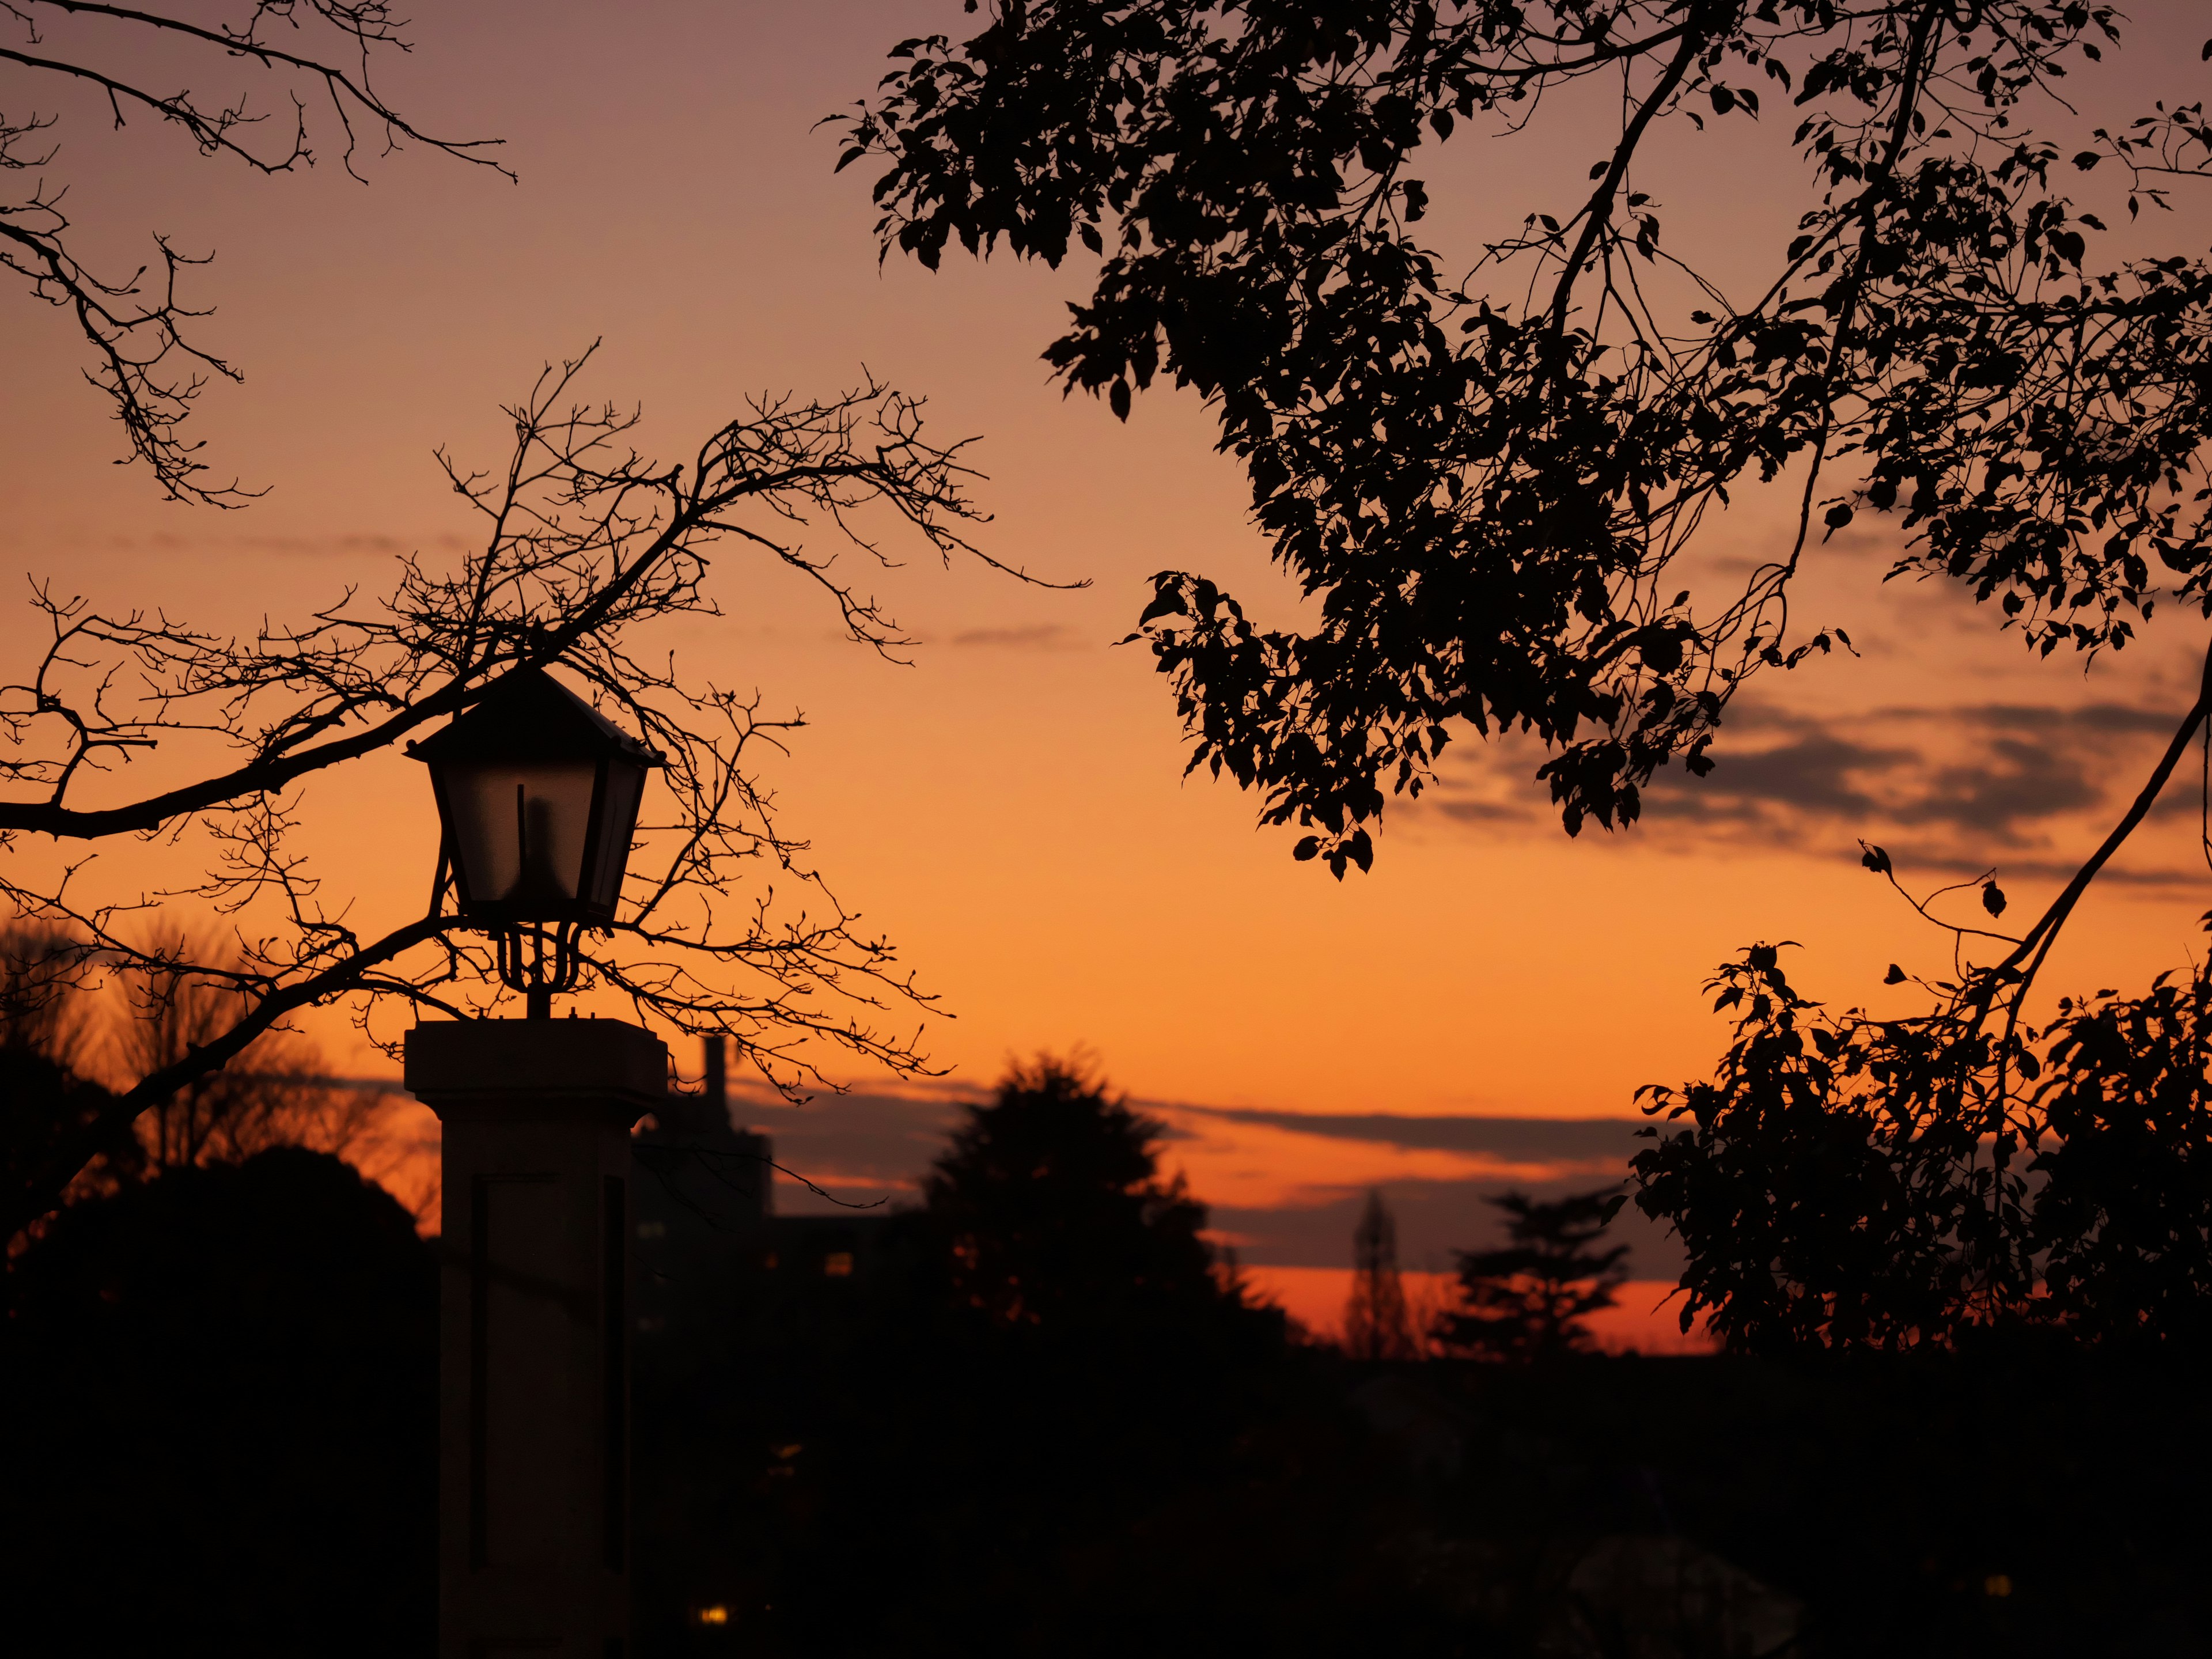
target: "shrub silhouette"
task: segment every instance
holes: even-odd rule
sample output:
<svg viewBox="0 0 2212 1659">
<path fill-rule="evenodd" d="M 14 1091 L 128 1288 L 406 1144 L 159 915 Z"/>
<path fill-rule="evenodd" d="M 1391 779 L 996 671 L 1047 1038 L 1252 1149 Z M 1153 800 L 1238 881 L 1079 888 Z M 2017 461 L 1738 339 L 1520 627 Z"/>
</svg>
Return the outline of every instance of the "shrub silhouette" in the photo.
<svg viewBox="0 0 2212 1659">
<path fill-rule="evenodd" d="M 9 1649 L 27 1656 L 99 1652 L 366 1655 L 428 1650 L 434 1621 L 436 1292 L 433 1255 L 403 1206 L 333 1157 L 281 1148 L 235 1164 L 189 1168 L 66 1208 L 8 1270 L 0 1455 L 11 1492 L 0 1528 L 0 1604 L 9 1607 Z"/>
</svg>

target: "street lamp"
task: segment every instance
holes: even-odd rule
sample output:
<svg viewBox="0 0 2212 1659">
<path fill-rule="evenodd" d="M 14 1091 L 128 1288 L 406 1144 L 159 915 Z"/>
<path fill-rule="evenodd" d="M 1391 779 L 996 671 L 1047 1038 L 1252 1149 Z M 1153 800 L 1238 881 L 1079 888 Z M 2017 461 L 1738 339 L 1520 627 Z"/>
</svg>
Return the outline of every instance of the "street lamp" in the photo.
<svg viewBox="0 0 2212 1659">
<path fill-rule="evenodd" d="M 576 934 L 584 926 L 605 927 L 613 921 L 647 769 L 665 764 L 663 757 L 616 726 L 542 670 L 512 672 L 444 729 L 408 746 L 407 754 L 428 763 L 441 822 L 443 866 L 451 872 L 459 914 L 495 932 L 501 979 L 526 995 L 528 1017 L 548 1018 L 551 994 L 573 990 L 577 973 Z"/>
<path fill-rule="evenodd" d="M 526 996 L 528 1018 L 424 1020 L 405 1034 L 404 1082 L 441 1118 L 444 1248 L 441 1251 L 440 1659 L 526 1651 L 550 1659 L 603 1659 L 624 1652 L 629 1638 L 629 1131 L 640 1117 L 665 1105 L 667 1050 L 649 1030 L 617 1019 L 549 1019 L 550 995 L 575 985 L 578 932 L 613 922 L 647 771 L 665 763 L 539 669 L 511 672 L 449 725 L 407 750 L 428 766 L 442 826 L 439 895 L 449 872 L 460 915 L 497 935 L 500 976 Z"/>
</svg>

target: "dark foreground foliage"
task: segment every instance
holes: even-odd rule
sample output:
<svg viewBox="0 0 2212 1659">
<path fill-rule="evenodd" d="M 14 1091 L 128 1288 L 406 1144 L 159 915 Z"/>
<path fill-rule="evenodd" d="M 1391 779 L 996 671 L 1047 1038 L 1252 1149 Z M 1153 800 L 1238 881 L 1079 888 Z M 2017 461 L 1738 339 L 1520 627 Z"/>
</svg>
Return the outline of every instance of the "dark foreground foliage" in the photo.
<svg viewBox="0 0 2212 1659">
<path fill-rule="evenodd" d="M 1897 1348 L 1955 1340 L 1973 1328 L 2046 1327 L 2107 1342 L 2203 1345 L 2212 1334 L 2212 1103 L 2208 1103 L 2212 969 L 2160 978 L 2143 996 L 2062 999 L 2051 1024 L 1988 1030 L 1947 1014 L 1887 1019 L 1826 1011 L 1791 986 L 1775 946 L 1758 946 L 1723 969 L 1712 988 L 1739 1018 L 1735 1042 L 1713 1082 L 1650 1090 L 1653 1145 L 1635 1159 L 1639 1206 L 1678 1230 L 1687 1249 L 1684 1319 L 1708 1315 L 1733 1346 L 1774 1352 L 1820 1344 Z"/>
<path fill-rule="evenodd" d="M 26 1659 L 106 1653 L 244 1656 L 427 1654 L 434 1632 L 436 1291 L 432 1255 L 404 1207 L 333 1157 L 287 1148 L 235 1164 L 188 1168 L 64 1211 L 0 1281 L 8 1302 L 0 1334 L 0 1454 L 8 1500 L 0 1506 L 0 1605 L 8 1608 L 4 1647 Z"/>
<path fill-rule="evenodd" d="M 1072 1234 L 1035 1251 L 998 1226 L 994 1148 L 1030 1146 L 1021 1187 L 1116 1171 L 1144 1121 L 1066 1077 L 1042 1079 L 1053 1144 L 1030 1146 L 1018 1079 L 950 1152 L 939 1189 L 969 1194 L 953 1217 L 922 1210 L 878 1228 L 854 1273 L 796 1281 L 729 1229 L 721 1250 L 662 1301 L 672 1340 L 638 1342 L 636 1652 L 641 1656 L 1410 1655 L 1966 1658 L 2193 1654 L 2212 1650 L 2212 1604 L 2201 1569 L 2212 1533 L 2197 1498 L 2212 1469 L 2199 1352 L 1974 1332 L 1951 1347 L 1652 1360 L 1568 1353 L 1529 1363 L 1364 1363 L 1293 1343 L 1192 1244 L 1202 1216 L 1139 1158 L 1119 1205 L 1095 1201 L 1084 1257 L 1184 1263 L 1142 1296 L 1006 1297 L 1006 1281 L 1066 1254 Z M 10 1654 L 428 1654 L 434 1595 L 431 1267 L 403 1211 L 331 1158 L 279 1151 L 237 1165 L 190 1169 L 71 1209 L 9 1273 L 1 1567 Z M 948 1271 L 957 1239 L 996 1238 Z M 1795 1646 L 1749 1645 L 1776 1627 L 1797 1631 Z"/>
<path fill-rule="evenodd" d="M 1471 1366 L 1430 1374 L 1458 1391 L 1473 1413 L 1465 1474 L 1436 1500 L 1441 1534 L 1486 1547 L 1494 1608 L 1510 1610 L 1511 1593 L 1535 1594 L 1528 1613 L 1492 1628 L 1508 1638 L 1541 1628 L 1547 1588 L 1592 1540 L 1624 1535 L 1691 1540 L 1802 1602 L 1804 1659 L 2180 1656 L 2212 1652 L 2212 1596 L 2202 1565 L 2212 1532 L 2198 1496 L 2212 1468 L 2212 1437 L 2199 1406 L 2202 1360 L 2033 1339 L 1977 1340 L 1951 1352 L 1665 1358 L 1571 1358 L 1535 1367 Z M 1630 1641 L 1619 1632 L 1579 1651 L 1667 1654 L 1701 1651 L 1693 1644 Z"/>
<path fill-rule="evenodd" d="M 1451 1651 L 1429 1609 L 1402 1594 L 1405 1574 L 1379 1544 L 1407 1524 L 1394 1481 L 1378 1476 L 1327 1358 L 1291 1349 L 1279 1314 L 1250 1306 L 1200 1237 L 1205 1209 L 1156 1170 L 1158 1128 L 1070 1067 L 1044 1062 L 1012 1073 L 992 1103 L 973 1109 L 927 1184 L 927 1206 L 882 1224 L 851 1276 L 799 1278 L 772 1251 L 731 1252 L 722 1272 L 696 1271 L 690 1283 L 718 1314 L 678 1305 L 669 1319 L 697 1339 L 639 1346 L 640 1651 L 801 1655 L 1123 1655 L 1202 1647 L 1320 1655 L 1380 1638 L 1409 1651 Z M 702 1607 L 721 1608 L 727 1622 L 697 1623 Z"/>
<path fill-rule="evenodd" d="M 1358 1362 L 1287 1341 L 1188 1246 L 1203 1214 L 1154 1177 L 1149 1127 L 1077 1078 L 1018 1076 L 959 1133 L 930 1186 L 933 1206 L 884 1227 L 872 1271 L 799 1280 L 755 1259 L 692 1284 L 743 1317 L 707 1325 L 715 1340 L 640 1346 L 638 1648 L 643 1656 L 1290 1654 L 1743 1656 L 2168 1654 L 2208 1650 L 2212 1611 L 2195 1570 L 2212 1529 L 2188 1507 L 2212 1465 L 2212 1437 L 2193 1416 L 2197 1371 L 2185 1352 L 2075 1343 L 2053 1334 L 1976 1334 L 1951 1349 L 1649 1360 L 1564 1352 L 1513 1363 Z M 1151 1284 L 1074 1294 L 1103 1261 L 1140 1264 Z"/>
<path fill-rule="evenodd" d="M 690 1389 L 640 1373 L 640 1652 L 771 1655 L 1123 1655 L 1249 1643 L 1273 1653 L 1337 1653 L 1377 1632 L 1409 1643 L 1423 1636 L 1427 1610 L 1407 1601 L 1379 1542 L 1407 1524 L 1340 1400 L 1286 1356 L 1222 1346 L 1181 1354 L 1154 1340 L 1120 1348 L 1092 1334 L 1068 1337 L 934 1320 L 908 1306 L 857 1304 L 836 1325 L 772 1328 L 742 1346 L 733 1373 L 692 1377 Z M 728 1609 L 727 1626 L 697 1625 L 706 1607 Z"/>
<path fill-rule="evenodd" d="M 687 1528 L 694 1579 L 640 1581 L 642 1655 L 1165 1654 L 1641 1655 L 1654 1659 L 1778 1652 L 1800 1659 L 2024 1659 L 2212 1652 L 2212 1600 L 2198 1567 L 2212 1534 L 2195 1497 L 2212 1468 L 2195 1370 L 2173 1358 L 2052 1344 L 1981 1344 L 1953 1352 L 1644 1359 L 1570 1355 L 1530 1365 L 1437 1362 L 1351 1365 L 1325 1352 L 1285 1353 L 1246 1399 L 1236 1435 L 1209 1447 L 1202 1426 L 1114 1405 L 1109 1382 L 991 1355 L 991 1370 L 870 1371 L 856 1343 L 736 1402 L 728 1449 L 749 1454 L 750 1478 L 721 1487 L 726 1527 L 716 1538 Z M 805 1425 L 803 1449 L 744 1443 L 769 1412 Z M 1794 1647 L 1759 1644 L 1761 1608 L 1798 1632 Z M 731 1610 L 726 1626 L 688 1623 L 703 1596 Z M 641 1516 L 641 1539 L 667 1522 Z"/>
</svg>

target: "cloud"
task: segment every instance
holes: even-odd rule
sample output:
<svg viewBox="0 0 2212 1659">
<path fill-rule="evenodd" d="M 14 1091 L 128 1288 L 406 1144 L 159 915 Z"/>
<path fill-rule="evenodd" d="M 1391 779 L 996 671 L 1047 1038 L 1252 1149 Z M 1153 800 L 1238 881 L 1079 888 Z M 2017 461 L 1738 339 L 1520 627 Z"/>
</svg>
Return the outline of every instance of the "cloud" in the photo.
<svg viewBox="0 0 2212 1659">
<path fill-rule="evenodd" d="M 1700 842 L 1856 857 L 1858 839 L 1877 842 L 1930 872 L 1972 872 L 1998 863 L 2017 875 L 2073 872 L 2068 857 L 2087 833 L 2100 833 L 2142 782 L 2150 757 L 2177 721 L 2172 709 L 2105 702 L 2079 706 L 2003 702 L 1952 708 L 1902 704 L 1841 714 L 1814 714 L 1750 701 L 1730 709 L 1703 779 L 1671 766 L 1660 771 L 1644 792 L 1648 825 L 1692 824 Z M 1523 822 L 1539 831 L 1555 820 L 1538 791 L 1524 784 L 1543 757 L 1538 745 L 1517 736 L 1481 748 L 1482 766 L 1461 766 L 1407 811 L 1481 831 Z M 2119 880 L 2163 884 L 2198 878 L 2192 869 L 2146 867 L 2139 857 Z M 2161 816 L 2195 808 L 2195 790 L 2171 790 Z"/>
<path fill-rule="evenodd" d="M 2111 739 L 2148 729 L 2147 712 L 2101 705 L 2090 711 L 1997 705 L 1948 709 L 1895 708 L 1841 717 L 1789 716 L 1748 722 L 1729 720 L 1714 750 L 1714 771 L 1701 780 L 1671 768 L 1655 777 L 1649 791 L 1655 811 L 1832 841 L 1838 832 L 1876 837 L 1887 828 L 1936 828 L 2003 848 L 2039 843 L 2050 821 L 2104 803 L 2116 747 Z M 1747 724 L 1753 746 L 1761 729 L 1786 732 L 1784 741 L 1744 748 L 1728 742 Z"/>
<path fill-rule="evenodd" d="M 1080 642 L 1073 629 L 1064 624 L 1042 623 L 1024 626 L 968 629 L 953 635 L 949 642 L 955 647 L 1051 651 L 1069 651 L 1079 648 Z"/>
<path fill-rule="evenodd" d="M 323 558 L 392 557 L 428 550 L 452 555 L 466 550 L 472 544 L 450 532 L 411 538 L 379 532 L 339 532 L 309 534 L 183 535 L 172 532 L 158 532 L 146 538 L 149 546 L 167 553 L 211 556 L 239 553 Z M 131 538 L 118 538 L 116 545 L 127 550 L 136 545 Z"/>
<path fill-rule="evenodd" d="M 1690 816 L 1759 817 L 1768 805 L 1787 807 L 1811 816 L 1864 817 L 1878 811 L 1875 797 L 1869 792 L 1871 780 L 1917 758 L 1911 749 L 1869 747 L 1824 730 L 1815 730 L 1790 742 L 1770 748 L 1735 753 L 1720 750 L 1715 771 L 1702 781 L 1670 770 L 1654 779 L 1650 790 Z"/>
<path fill-rule="evenodd" d="M 2106 793 L 2090 781 L 2091 758 L 2080 749 L 2011 737 L 1997 737 L 1990 740 L 1987 761 L 1936 768 L 1920 797 L 1892 804 L 1887 816 L 1906 826 L 1933 823 L 1980 832 L 2000 842 L 2018 843 L 2030 827 L 2073 810 L 2099 804 Z"/>
<path fill-rule="evenodd" d="M 1492 801 L 1440 793 L 1430 799 L 1431 808 L 1446 817 L 1462 823 L 1520 823 L 1528 821 L 1534 816 L 1528 803 Z"/>
<path fill-rule="evenodd" d="M 1616 1186 L 1626 1180 L 1644 1121 L 1636 1118 L 1569 1119 L 1382 1114 L 1331 1114 L 1183 1105 L 1155 1107 L 1235 1132 L 1244 1128 L 1323 1142 L 1305 1158 L 1277 1157 L 1277 1194 L 1271 1202 L 1219 1202 L 1211 1206 L 1213 1225 L 1237 1240 L 1241 1257 L 1258 1266 L 1340 1267 L 1350 1265 L 1352 1236 L 1370 1188 L 1382 1191 L 1396 1218 L 1402 1267 L 1448 1270 L 1455 1250 L 1486 1248 L 1502 1240 L 1499 1214 L 1488 1200 L 1510 1190 L 1551 1198 Z M 1618 1217 L 1609 1236 L 1631 1249 L 1631 1270 L 1638 1278 L 1672 1279 L 1679 1271 L 1681 1255 L 1662 1225 L 1645 1218 L 1631 1205 Z M 1398 1159 L 1354 1159 L 1327 1150 L 1327 1143 L 1353 1143 L 1399 1154 Z M 1455 1155 L 1461 1166 L 1444 1174 L 1412 1159 L 1442 1153 Z M 1208 1159 L 1194 1166 L 1194 1188 L 1205 1197 Z M 1224 1182 L 1220 1189 L 1240 1197 L 1249 1184 Z"/>
<path fill-rule="evenodd" d="M 1466 1115 L 1431 1116 L 1386 1114 L 1327 1115 L 1263 1109 L 1182 1106 L 1170 1109 L 1226 1122 L 1261 1124 L 1326 1139 L 1360 1141 L 1410 1150 L 1437 1150 L 1478 1153 L 1523 1164 L 1559 1163 L 1576 1165 L 1616 1157 L 1642 1121 L 1631 1119 L 1553 1119 Z"/>
<path fill-rule="evenodd" d="M 1224 1108 L 1140 1099 L 1133 1103 L 1170 1125 L 1170 1167 L 1186 1169 L 1196 1195 L 1209 1204 L 1212 1229 L 1255 1266 L 1348 1267 L 1352 1234 L 1370 1186 L 1382 1189 L 1399 1218 L 1401 1263 L 1409 1267 L 1449 1267 L 1451 1250 L 1485 1247 L 1498 1237 L 1498 1212 L 1485 1200 L 1510 1189 L 1553 1196 L 1613 1185 L 1626 1177 L 1641 1120 L 1306 1113 L 1259 1108 Z M 765 1091 L 737 1086 L 736 1115 L 749 1127 L 771 1136 L 775 1160 L 829 1190 L 829 1198 L 779 1179 L 774 1202 L 781 1213 L 829 1213 L 843 1203 L 915 1204 L 921 1182 L 973 1094 L 957 1086 L 896 1094 L 856 1092 L 792 1109 Z M 1630 1207 L 1614 1224 L 1614 1237 L 1631 1246 L 1632 1270 L 1641 1278 L 1672 1278 L 1680 1255 L 1660 1228 Z"/>
<path fill-rule="evenodd" d="M 1169 1166 L 1188 1171 L 1193 1192 L 1210 1207 L 1215 1233 L 1233 1241 L 1245 1261 L 1277 1267 L 1348 1267 L 1352 1233 L 1370 1185 L 1381 1188 L 1397 1215 L 1401 1261 L 1407 1267 L 1449 1267 L 1453 1249 L 1474 1249 L 1498 1242 L 1498 1212 L 1486 1200 L 1512 1189 L 1548 1198 L 1612 1185 L 1627 1175 L 1642 1120 L 1631 1117 L 1414 1117 L 1406 1113 L 1315 1113 L 1139 1099 L 1132 1103 L 1168 1124 Z M 738 1121 L 771 1137 L 776 1161 L 830 1191 L 827 1198 L 786 1179 L 776 1181 L 776 1210 L 786 1214 L 828 1214 L 841 1202 L 909 1206 L 921 1200 L 921 1182 L 974 1095 L 957 1086 L 906 1093 L 851 1093 L 787 1107 L 771 1094 L 733 1084 Z M 1673 1279 L 1680 1254 L 1660 1228 L 1628 1205 L 1613 1230 L 1641 1279 Z"/>
<path fill-rule="evenodd" d="M 1546 1199 L 1611 1187 L 1628 1176 L 1625 1152 L 1619 1164 L 1602 1175 L 1587 1173 L 1551 1182 L 1479 1181 L 1391 1182 L 1378 1184 L 1396 1224 L 1400 1266 L 1416 1270 L 1451 1270 L 1455 1251 L 1488 1249 L 1504 1242 L 1503 1218 L 1490 1200 L 1512 1189 Z M 1366 1203 L 1365 1187 L 1337 1194 L 1328 1204 L 1264 1208 L 1216 1206 L 1210 1215 L 1214 1228 L 1237 1239 L 1240 1259 L 1255 1266 L 1344 1267 L 1352 1264 L 1352 1237 Z M 1607 1241 L 1628 1245 L 1630 1274 L 1638 1279 L 1671 1279 L 1680 1274 L 1681 1249 L 1660 1223 L 1645 1217 L 1632 1203 L 1625 1206 L 1607 1233 Z"/>
<path fill-rule="evenodd" d="M 805 1106 L 793 1108 L 766 1090 L 732 1085 L 733 1115 L 745 1127 L 771 1137 L 775 1160 L 793 1173 L 831 1188 L 848 1202 L 883 1198 L 912 1203 L 922 1176 L 942 1148 L 963 1108 L 960 1098 L 945 1095 L 861 1093 L 819 1097 Z M 775 1200 L 779 1208 L 794 1213 L 817 1212 L 836 1207 L 780 1180 Z"/>
<path fill-rule="evenodd" d="M 1990 704 L 1964 711 L 1993 726 L 2009 726 L 2041 731 L 2048 728 L 2055 719 L 2092 732 L 2170 735 L 2179 723 L 2173 710 L 2101 702 L 2063 711 L 2048 705 Z M 1894 713 L 1925 718 L 1940 718 L 1947 710 L 1900 710 Z"/>
</svg>

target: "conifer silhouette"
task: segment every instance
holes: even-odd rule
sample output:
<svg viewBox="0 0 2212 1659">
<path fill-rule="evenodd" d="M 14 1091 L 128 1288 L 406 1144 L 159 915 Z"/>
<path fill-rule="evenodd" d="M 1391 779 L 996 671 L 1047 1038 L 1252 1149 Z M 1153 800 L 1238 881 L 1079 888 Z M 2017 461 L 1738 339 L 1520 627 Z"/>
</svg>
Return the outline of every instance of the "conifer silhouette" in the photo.
<svg viewBox="0 0 2212 1659">
<path fill-rule="evenodd" d="M 1398 1264 L 1395 1220 L 1378 1189 L 1370 1189 L 1364 1212 L 1354 1236 L 1355 1273 L 1345 1318 L 1345 1347 L 1351 1358 L 1364 1360 L 1403 1360 L 1419 1358 L 1421 1352 L 1408 1313 Z"/>
<path fill-rule="evenodd" d="M 1439 1321 L 1435 1335 L 1446 1349 L 1473 1357 L 1527 1361 L 1588 1350 L 1593 1341 L 1585 1322 L 1589 1315 L 1615 1305 L 1614 1290 L 1626 1279 L 1626 1245 L 1594 1248 L 1624 1201 L 1624 1194 L 1604 1188 L 1545 1203 L 1513 1192 L 1488 1200 L 1509 1216 L 1507 1246 L 1489 1251 L 1458 1252 L 1460 1308 Z"/>
</svg>

